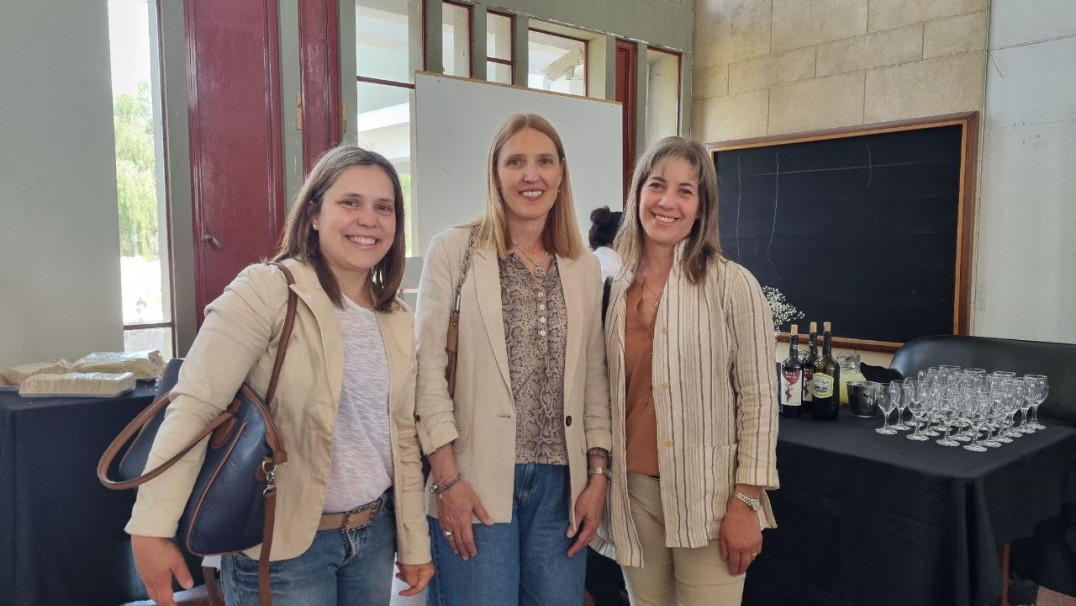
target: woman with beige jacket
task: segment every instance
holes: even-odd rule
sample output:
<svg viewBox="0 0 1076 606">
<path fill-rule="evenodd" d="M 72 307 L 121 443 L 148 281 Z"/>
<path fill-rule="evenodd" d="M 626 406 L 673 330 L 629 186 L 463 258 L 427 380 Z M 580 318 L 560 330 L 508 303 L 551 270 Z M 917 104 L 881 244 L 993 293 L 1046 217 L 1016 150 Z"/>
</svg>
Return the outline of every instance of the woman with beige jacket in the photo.
<svg viewBox="0 0 1076 606">
<path fill-rule="evenodd" d="M 775 454 L 777 420 L 772 327 L 769 307 L 757 282 L 746 269 L 722 257 L 718 240 L 717 183 L 713 161 L 699 144 L 671 136 L 648 148 L 636 165 L 622 226 L 614 244 L 625 265 L 611 285 L 606 330 L 613 422 L 614 472 L 605 526 L 599 531 L 599 550 L 622 564 L 632 604 L 638 606 L 740 605 L 745 572 L 762 548 L 762 528 L 775 525 L 764 490 L 778 487 Z"/>
<path fill-rule="evenodd" d="M 394 297 L 402 277 L 405 256 L 403 195 L 394 167 L 380 155 L 347 145 L 328 151 L 313 168 L 290 211 L 277 261 L 292 272 L 299 303 L 275 398 L 268 404 L 289 456 L 277 473 L 277 502 L 269 573 L 274 606 L 389 604 L 394 557 L 411 596 L 422 591 L 433 573 L 424 508 L 420 452 L 414 422 L 415 367 L 412 312 Z M 207 309 L 205 321 L 184 363 L 146 467 L 150 470 L 169 458 L 227 406 L 244 380 L 258 393 L 265 393 L 279 345 L 289 288 L 279 268 L 262 264 L 248 266 Z M 152 599 L 160 605 L 173 605 L 172 578 L 189 589 L 192 579 L 172 539 L 199 469 L 203 450 L 194 449 L 171 469 L 141 487 L 128 526 L 137 566 Z M 258 546 L 243 553 L 223 556 L 221 577 L 228 604 L 258 604 Z"/>
<path fill-rule="evenodd" d="M 438 572 L 426 596 L 430 605 L 500 606 L 582 604 L 586 548 L 601 517 L 606 495 L 610 439 L 608 391 L 600 321 L 601 289 L 599 262 L 584 249 L 576 224 L 565 152 L 559 136 L 546 120 L 530 113 L 511 116 L 494 137 L 488 158 L 486 213 L 471 225 L 442 232 L 433 238 L 426 254 L 417 303 L 418 392 L 416 406 L 420 438 L 432 466 L 429 508 L 433 556 Z M 460 309 L 454 395 L 450 395 L 446 374 L 446 334 L 458 284 Z"/>
</svg>

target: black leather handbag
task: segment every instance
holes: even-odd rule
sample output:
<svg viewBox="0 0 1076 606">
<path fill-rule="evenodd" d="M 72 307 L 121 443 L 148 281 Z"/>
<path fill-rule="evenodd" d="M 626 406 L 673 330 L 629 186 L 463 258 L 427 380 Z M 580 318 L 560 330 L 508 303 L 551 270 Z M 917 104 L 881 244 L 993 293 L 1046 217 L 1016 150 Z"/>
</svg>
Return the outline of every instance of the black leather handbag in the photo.
<svg viewBox="0 0 1076 606">
<path fill-rule="evenodd" d="M 209 435 L 209 440 L 202 466 L 180 521 L 177 539 L 193 554 L 202 556 L 235 553 L 262 544 L 259 568 L 261 604 L 270 605 L 268 568 L 275 514 L 275 469 L 287 460 L 284 444 L 266 404 L 272 401 L 294 323 L 298 296 L 289 287 L 295 282 L 287 268 L 277 265 L 285 275 L 289 286 L 287 310 L 269 386 L 264 400 L 244 383 L 229 406 L 173 457 L 152 470 L 145 470 L 149 454 L 170 400 L 170 392 L 178 377 L 181 359 L 170 362 L 161 379 L 156 400 L 125 427 L 104 453 L 97 467 L 98 478 L 106 488 L 117 490 L 134 488 L 160 475 Z M 119 480 L 110 477 L 109 472 L 117 455 L 128 442 L 132 442 L 118 465 Z"/>
</svg>

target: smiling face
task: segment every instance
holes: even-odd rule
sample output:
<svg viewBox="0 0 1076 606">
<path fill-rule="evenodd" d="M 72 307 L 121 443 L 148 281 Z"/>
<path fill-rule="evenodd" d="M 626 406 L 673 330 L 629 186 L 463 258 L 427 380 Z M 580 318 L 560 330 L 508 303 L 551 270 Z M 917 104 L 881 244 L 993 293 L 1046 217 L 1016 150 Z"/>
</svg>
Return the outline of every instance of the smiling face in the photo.
<svg viewBox="0 0 1076 606">
<path fill-rule="evenodd" d="M 539 220 L 544 221 L 556 200 L 563 175 L 563 164 L 552 139 L 534 128 L 527 127 L 520 130 L 506 140 L 496 158 L 496 173 L 500 194 L 504 203 L 506 219 L 510 222 L 517 221 L 527 222 Z"/>
<path fill-rule="evenodd" d="M 699 185 L 698 170 L 687 160 L 677 157 L 669 157 L 658 162 L 642 185 L 639 194 L 639 217 L 647 244 L 662 247 L 673 247 L 689 235 L 699 213 Z"/>
<path fill-rule="evenodd" d="M 363 286 L 371 269 L 378 264 L 390 249 L 395 236 L 396 222 L 393 183 L 381 167 L 362 165 L 346 168 L 323 195 L 319 211 L 312 217 L 314 226 L 318 233 L 318 242 L 320 251 L 340 285 L 342 292 L 352 293 Z"/>
</svg>

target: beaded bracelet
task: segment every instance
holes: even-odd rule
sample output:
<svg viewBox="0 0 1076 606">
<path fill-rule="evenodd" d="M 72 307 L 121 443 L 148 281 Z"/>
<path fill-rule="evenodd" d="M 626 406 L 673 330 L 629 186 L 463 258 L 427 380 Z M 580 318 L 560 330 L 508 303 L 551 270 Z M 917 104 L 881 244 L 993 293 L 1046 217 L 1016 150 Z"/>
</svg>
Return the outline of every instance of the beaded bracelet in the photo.
<svg viewBox="0 0 1076 606">
<path fill-rule="evenodd" d="M 606 458 L 608 461 L 610 458 L 610 454 L 608 450 L 604 448 L 598 447 L 594 447 L 587 450 L 586 454 L 589 456 L 600 456 Z"/>
</svg>

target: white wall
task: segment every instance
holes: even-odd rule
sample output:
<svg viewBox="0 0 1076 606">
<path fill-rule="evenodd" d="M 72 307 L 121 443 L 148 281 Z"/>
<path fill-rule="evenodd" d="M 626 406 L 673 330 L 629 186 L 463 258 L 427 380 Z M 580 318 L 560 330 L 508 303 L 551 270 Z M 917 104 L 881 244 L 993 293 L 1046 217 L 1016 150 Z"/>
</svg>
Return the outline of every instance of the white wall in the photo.
<svg viewBox="0 0 1076 606">
<path fill-rule="evenodd" d="M 0 367 L 62 356 L 74 358 L 94 350 L 123 350 L 118 225 L 106 2 L 70 2 L 66 0 L 5 0 L 0 3 L 0 167 Z"/>
<path fill-rule="evenodd" d="M 976 335 L 1076 343 L 1076 131 L 1076 4 L 1070 0 L 994 0 L 991 14 L 977 243 L 975 306 L 972 329 Z"/>
</svg>

